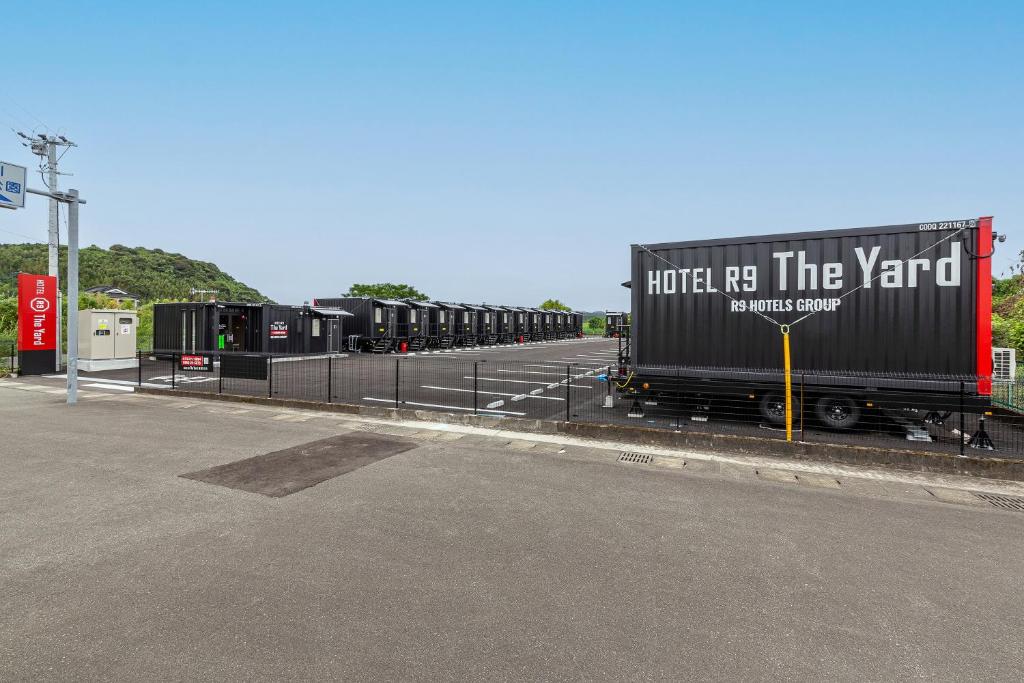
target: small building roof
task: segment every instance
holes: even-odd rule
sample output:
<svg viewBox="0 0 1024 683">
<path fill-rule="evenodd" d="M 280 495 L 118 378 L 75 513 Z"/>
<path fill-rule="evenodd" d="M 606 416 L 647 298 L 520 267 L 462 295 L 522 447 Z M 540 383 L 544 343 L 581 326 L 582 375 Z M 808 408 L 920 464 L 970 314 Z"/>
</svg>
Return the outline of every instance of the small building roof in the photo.
<svg viewBox="0 0 1024 683">
<path fill-rule="evenodd" d="M 85 289 L 85 292 L 92 293 L 100 293 L 117 298 L 128 298 L 137 300 L 141 298 L 140 296 L 126 292 L 126 291 L 116 287 L 113 285 L 99 285 Z"/>
<path fill-rule="evenodd" d="M 353 316 L 354 314 L 344 310 L 336 308 L 318 307 L 315 306 L 310 308 L 314 313 L 322 316 L 329 317 Z"/>
</svg>

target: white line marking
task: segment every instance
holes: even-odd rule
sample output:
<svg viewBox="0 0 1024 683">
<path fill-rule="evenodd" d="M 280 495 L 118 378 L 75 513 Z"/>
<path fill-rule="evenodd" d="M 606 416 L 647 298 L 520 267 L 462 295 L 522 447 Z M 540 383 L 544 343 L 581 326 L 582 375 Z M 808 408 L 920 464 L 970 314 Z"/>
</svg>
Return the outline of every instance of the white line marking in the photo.
<svg viewBox="0 0 1024 683">
<path fill-rule="evenodd" d="M 403 401 L 400 405 L 406 405 L 426 407 L 468 411 L 472 412 L 474 408 L 468 408 L 457 406 L 453 406 Z M 517 415 L 521 416 L 527 413 L 521 412 L 494 410 L 490 410 L 482 407 L 478 412 L 483 412 L 512 415 Z M 374 401 L 394 404 L 394 399 L 387 399 L 368 397 L 362 397 L 366 401 Z"/>
<path fill-rule="evenodd" d="M 500 378 L 493 378 L 479 377 L 479 381 L 494 381 L 499 382 L 522 383 L 546 386 L 550 388 L 553 386 L 547 382 L 532 381 L 526 380 L 516 380 Z M 590 389 L 593 387 L 579 386 L 574 385 L 574 388 Z M 464 376 L 463 379 L 473 379 L 473 376 Z"/>
<path fill-rule="evenodd" d="M 469 393 L 473 393 L 473 389 L 465 389 L 444 387 L 428 385 L 421 385 L 421 388 L 428 389 L 460 392 Z M 511 397 L 517 395 L 512 393 L 489 391 L 485 391 L 479 392 L 488 396 L 506 396 Z M 564 398 L 535 395 L 529 397 L 540 399 L 549 400 L 564 401 Z M 543 389 L 537 389 L 530 392 L 532 394 L 535 392 L 543 392 Z"/>
<path fill-rule="evenodd" d="M 128 392 L 134 392 L 134 386 L 125 386 L 110 384 L 92 383 L 82 385 L 86 387 L 99 388 Z"/>
</svg>

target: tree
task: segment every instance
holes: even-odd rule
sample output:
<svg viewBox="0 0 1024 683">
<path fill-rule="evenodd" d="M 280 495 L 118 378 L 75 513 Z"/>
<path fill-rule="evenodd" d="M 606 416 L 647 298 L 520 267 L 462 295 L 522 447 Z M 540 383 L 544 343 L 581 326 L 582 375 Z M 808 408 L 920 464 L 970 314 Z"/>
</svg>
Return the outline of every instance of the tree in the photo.
<svg viewBox="0 0 1024 683">
<path fill-rule="evenodd" d="M 370 284 L 354 283 L 344 296 L 363 296 L 387 299 L 402 299 L 427 300 L 430 298 L 425 294 L 420 292 L 410 285 L 405 284 L 383 283 Z"/>
<path fill-rule="evenodd" d="M 589 334 L 601 334 L 605 331 L 606 323 L 604 316 L 594 316 L 587 319 L 584 326 L 584 331 Z"/>
<path fill-rule="evenodd" d="M 572 311 L 572 309 L 557 299 L 548 299 L 538 307 L 543 310 L 568 311 Z"/>
</svg>

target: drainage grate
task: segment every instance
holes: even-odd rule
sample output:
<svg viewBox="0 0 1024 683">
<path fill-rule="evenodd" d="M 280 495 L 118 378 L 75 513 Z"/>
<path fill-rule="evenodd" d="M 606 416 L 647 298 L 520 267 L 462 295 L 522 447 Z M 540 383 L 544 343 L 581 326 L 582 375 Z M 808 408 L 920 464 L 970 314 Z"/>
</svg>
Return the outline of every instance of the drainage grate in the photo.
<svg viewBox="0 0 1024 683">
<path fill-rule="evenodd" d="M 653 461 L 653 456 L 649 454 L 645 454 L 633 452 L 622 452 L 618 459 L 619 462 L 639 464 L 651 464 Z"/>
<path fill-rule="evenodd" d="M 979 498 L 988 502 L 993 506 L 1001 508 L 1024 512 L 1024 498 L 993 494 L 975 493 L 974 495 Z"/>
</svg>

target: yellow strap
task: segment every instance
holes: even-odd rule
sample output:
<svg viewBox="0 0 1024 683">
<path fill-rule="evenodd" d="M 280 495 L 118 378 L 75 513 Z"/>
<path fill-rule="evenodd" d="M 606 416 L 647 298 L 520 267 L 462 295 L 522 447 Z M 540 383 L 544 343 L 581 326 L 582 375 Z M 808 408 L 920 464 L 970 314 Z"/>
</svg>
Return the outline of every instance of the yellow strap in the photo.
<svg viewBox="0 0 1024 683">
<path fill-rule="evenodd" d="M 783 331 L 784 362 L 785 382 L 785 405 L 786 441 L 792 441 L 792 398 L 791 367 L 790 344 L 788 326 L 784 326 Z"/>
</svg>

